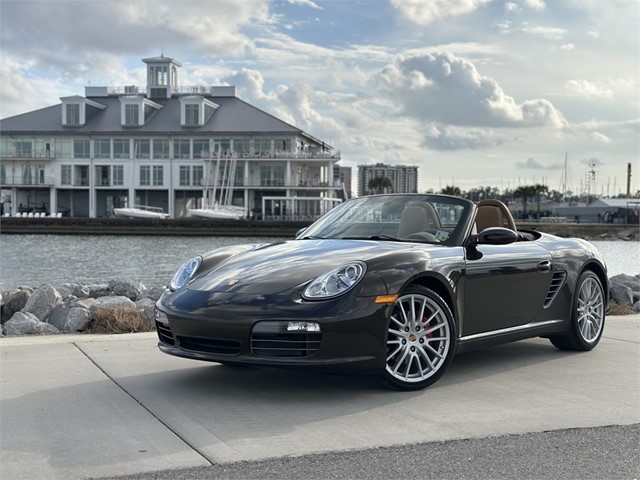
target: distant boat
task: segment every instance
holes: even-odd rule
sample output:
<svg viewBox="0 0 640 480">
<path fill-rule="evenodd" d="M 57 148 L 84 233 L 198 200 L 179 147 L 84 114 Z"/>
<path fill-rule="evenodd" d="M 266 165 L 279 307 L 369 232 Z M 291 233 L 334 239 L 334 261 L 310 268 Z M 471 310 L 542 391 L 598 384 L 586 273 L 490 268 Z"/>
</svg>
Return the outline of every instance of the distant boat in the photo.
<svg viewBox="0 0 640 480">
<path fill-rule="evenodd" d="M 113 210 L 114 215 L 119 217 L 138 218 L 153 218 L 160 219 L 169 218 L 168 214 L 164 212 L 162 208 L 143 205 L 137 205 L 133 207 L 129 207 L 115 208 Z"/>
<path fill-rule="evenodd" d="M 221 159 L 221 155 L 218 151 L 215 169 L 212 173 L 213 168 L 212 155 L 209 158 L 209 162 L 208 171 L 206 176 L 207 180 L 204 190 L 204 207 L 197 209 L 188 209 L 189 215 L 198 217 L 214 219 L 231 219 L 238 220 L 246 218 L 247 213 L 245 208 L 231 205 L 237 160 L 237 155 L 232 155 L 230 159 L 226 159 L 224 165 L 224 170 L 222 174 L 220 193 L 220 204 L 216 197 L 219 180 Z"/>
<path fill-rule="evenodd" d="M 228 205 L 213 205 L 212 207 L 200 209 L 189 209 L 189 215 L 205 218 L 236 219 L 235 220 L 245 219 L 246 215 L 245 208 Z"/>
</svg>

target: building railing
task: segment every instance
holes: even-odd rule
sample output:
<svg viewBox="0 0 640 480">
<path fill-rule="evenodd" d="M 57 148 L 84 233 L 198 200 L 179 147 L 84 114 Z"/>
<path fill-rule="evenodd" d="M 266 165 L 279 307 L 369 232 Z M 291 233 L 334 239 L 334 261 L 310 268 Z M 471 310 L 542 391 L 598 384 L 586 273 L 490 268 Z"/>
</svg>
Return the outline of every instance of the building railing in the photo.
<svg viewBox="0 0 640 480">
<path fill-rule="evenodd" d="M 287 182 L 283 179 L 263 180 L 255 180 L 245 181 L 238 178 L 233 185 L 234 188 L 342 188 L 342 183 L 339 179 L 331 182 L 322 182 L 317 180 L 299 181 L 294 180 Z M 201 179 L 200 186 L 203 187 L 214 187 L 214 181 L 206 178 Z M 218 179 L 217 188 L 222 188 L 223 182 Z"/>
<path fill-rule="evenodd" d="M 15 149 L 10 149 L 10 152 L 4 152 L 0 153 L 0 159 L 19 159 L 23 160 L 27 159 L 48 160 L 52 160 L 56 159 L 55 153 L 50 150 L 36 150 L 18 151 Z"/>
<path fill-rule="evenodd" d="M 0 178 L 0 184 L 3 186 L 40 186 L 49 187 L 54 186 L 54 177 L 34 178 L 25 178 L 16 176 L 14 177 L 8 176 L 5 178 Z"/>
<path fill-rule="evenodd" d="M 269 159 L 280 160 L 284 159 L 299 160 L 318 160 L 331 159 L 340 160 L 341 156 L 340 151 L 332 152 L 292 152 L 278 151 L 274 153 L 266 152 L 250 153 L 246 152 L 235 155 L 239 159 Z M 0 154 L 0 159 L 28 160 L 30 159 L 39 160 L 43 159 L 50 160 L 54 160 L 57 158 L 53 152 L 41 152 L 31 151 L 29 152 L 12 152 Z M 113 154 L 112 156 L 106 157 L 99 155 L 94 156 L 94 159 L 102 161 L 117 160 L 149 160 L 167 161 L 171 159 L 167 156 L 159 157 L 152 157 L 147 154 L 137 154 L 134 158 L 129 154 Z M 182 155 L 178 154 L 174 155 L 173 160 L 197 160 L 208 161 L 210 157 L 207 152 L 203 152 L 199 155 L 194 155 L 192 159 L 189 155 Z M 75 157 L 69 156 L 64 160 L 85 160 L 90 157 Z M 231 158 L 231 156 L 223 156 L 222 160 Z M 217 161 L 217 157 L 214 156 L 210 161 Z"/>
</svg>

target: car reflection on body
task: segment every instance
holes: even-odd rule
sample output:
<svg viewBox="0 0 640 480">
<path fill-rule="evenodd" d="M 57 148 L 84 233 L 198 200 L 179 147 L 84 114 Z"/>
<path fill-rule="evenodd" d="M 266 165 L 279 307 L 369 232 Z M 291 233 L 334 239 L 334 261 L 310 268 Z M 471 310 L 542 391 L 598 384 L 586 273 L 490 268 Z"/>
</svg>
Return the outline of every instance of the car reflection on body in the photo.
<svg viewBox="0 0 640 480">
<path fill-rule="evenodd" d="M 290 241 L 265 245 L 237 245 L 217 249 L 187 261 L 177 272 L 157 304 L 156 319 L 160 350 L 171 355 L 226 364 L 247 364 L 307 369 L 328 372 L 378 374 L 389 387 L 414 390 L 430 385 L 444 374 L 455 352 L 483 345 L 498 344 L 533 337 L 546 337 L 558 349 L 586 351 L 596 346 L 603 333 L 608 292 L 606 266 L 601 255 L 590 243 L 579 239 L 565 239 L 534 231 L 518 231 L 507 206 L 494 199 L 475 204 L 464 199 L 442 195 L 368 195 L 337 206 Z"/>
</svg>

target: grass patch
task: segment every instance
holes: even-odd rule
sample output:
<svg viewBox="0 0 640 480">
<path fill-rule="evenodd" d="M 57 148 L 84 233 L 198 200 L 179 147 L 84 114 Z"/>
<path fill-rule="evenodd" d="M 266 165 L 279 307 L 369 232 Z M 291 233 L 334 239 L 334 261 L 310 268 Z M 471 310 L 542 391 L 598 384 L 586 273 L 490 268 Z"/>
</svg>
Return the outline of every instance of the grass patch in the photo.
<svg viewBox="0 0 640 480">
<path fill-rule="evenodd" d="M 145 321 L 141 312 L 134 308 L 122 306 L 112 308 L 101 308 L 96 311 L 95 318 L 87 332 L 88 333 L 97 333 L 110 334 L 125 333 L 148 332 L 154 330 L 154 326 Z"/>
<path fill-rule="evenodd" d="M 606 312 L 607 315 L 630 315 L 636 313 L 632 308 L 626 305 L 620 304 L 616 302 L 611 302 L 608 306 Z"/>
</svg>

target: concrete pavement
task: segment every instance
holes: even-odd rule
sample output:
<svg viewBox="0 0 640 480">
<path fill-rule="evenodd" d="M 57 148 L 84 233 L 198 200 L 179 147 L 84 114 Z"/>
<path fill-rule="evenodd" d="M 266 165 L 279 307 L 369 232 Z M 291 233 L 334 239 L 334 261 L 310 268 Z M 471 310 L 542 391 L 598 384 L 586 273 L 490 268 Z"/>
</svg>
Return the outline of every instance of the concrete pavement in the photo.
<svg viewBox="0 0 640 480">
<path fill-rule="evenodd" d="M 608 318 L 603 339 L 595 350 L 585 353 L 559 352 L 545 339 L 534 339 L 458 355 L 442 380 L 421 392 L 396 392 L 384 390 L 369 378 L 333 376 L 267 369 L 222 366 L 166 356 L 157 350 L 155 333 L 126 335 L 73 335 L 0 339 L 0 477 L 5 478 L 81 478 L 120 475 L 268 458 L 426 442 L 485 437 L 581 427 L 640 424 L 640 315 Z"/>
</svg>

